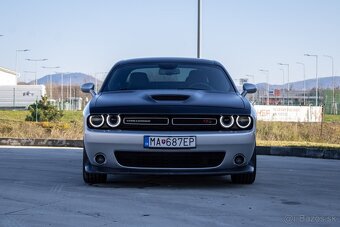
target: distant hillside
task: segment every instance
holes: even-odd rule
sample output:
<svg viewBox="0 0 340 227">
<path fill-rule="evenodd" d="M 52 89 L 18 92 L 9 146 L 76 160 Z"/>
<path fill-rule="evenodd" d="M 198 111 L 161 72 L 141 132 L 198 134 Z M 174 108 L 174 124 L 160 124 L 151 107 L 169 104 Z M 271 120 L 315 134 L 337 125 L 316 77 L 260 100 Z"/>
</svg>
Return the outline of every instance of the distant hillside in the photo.
<svg viewBox="0 0 340 227">
<path fill-rule="evenodd" d="M 82 73 L 67 73 L 63 74 L 63 84 L 65 85 L 69 85 L 71 80 L 72 85 L 75 86 L 82 85 L 82 84 L 91 82 L 94 83 L 96 82 L 96 79 L 92 76 Z M 62 83 L 62 75 L 58 73 L 59 74 L 53 74 L 44 76 L 36 81 L 39 84 L 48 85 L 50 82 L 50 78 L 52 78 L 52 83 L 55 85 L 61 85 Z M 102 81 L 98 80 L 98 84 L 102 83 Z M 34 81 L 31 81 L 30 84 L 34 84 Z"/>
<path fill-rule="evenodd" d="M 331 77 L 323 77 L 318 79 L 320 89 L 329 89 L 333 88 L 333 78 Z M 298 82 L 294 82 L 290 83 L 290 89 L 293 90 L 303 90 L 304 82 L 302 81 L 296 81 Z M 316 79 L 310 79 L 306 80 L 306 90 L 310 90 L 316 87 Z M 282 89 L 284 85 L 284 88 L 287 88 L 287 83 L 283 85 L 273 85 L 271 84 L 269 85 L 271 90 L 274 89 Z M 340 88 L 340 76 L 335 76 L 334 79 L 336 88 Z M 267 87 L 267 83 L 258 83 L 257 85 L 258 89 L 266 89 Z"/>
</svg>

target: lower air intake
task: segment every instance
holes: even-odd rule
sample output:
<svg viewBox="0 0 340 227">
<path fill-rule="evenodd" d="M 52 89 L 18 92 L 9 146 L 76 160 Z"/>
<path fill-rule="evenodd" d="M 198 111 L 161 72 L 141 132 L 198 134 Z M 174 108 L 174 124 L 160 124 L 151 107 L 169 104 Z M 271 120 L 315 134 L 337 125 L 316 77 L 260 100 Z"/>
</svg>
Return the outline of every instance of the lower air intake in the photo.
<svg viewBox="0 0 340 227">
<path fill-rule="evenodd" d="M 157 152 L 138 152 L 120 151 L 116 151 L 115 154 L 116 159 L 120 165 L 128 167 L 133 167 L 156 168 L 202 168 L 215 167 L 219 166 L 222 162 L 225 156 L 225 152 L 165 152 L 161 151 Z"/>
</svg>

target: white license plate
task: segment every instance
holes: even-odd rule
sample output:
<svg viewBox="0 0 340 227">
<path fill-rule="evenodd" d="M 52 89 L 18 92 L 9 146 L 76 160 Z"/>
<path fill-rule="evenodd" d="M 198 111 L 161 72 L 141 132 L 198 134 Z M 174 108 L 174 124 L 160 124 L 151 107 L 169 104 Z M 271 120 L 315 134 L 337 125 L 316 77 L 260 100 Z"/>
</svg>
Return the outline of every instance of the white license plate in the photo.
<svg viewBox="0 0 340 227">
<path fill-rule="evenodd" d="M 196 146 L 196 137 L 194 136 L 144 136 L 144 147 L 147 148 L 195 148 Z"/>
</svg>

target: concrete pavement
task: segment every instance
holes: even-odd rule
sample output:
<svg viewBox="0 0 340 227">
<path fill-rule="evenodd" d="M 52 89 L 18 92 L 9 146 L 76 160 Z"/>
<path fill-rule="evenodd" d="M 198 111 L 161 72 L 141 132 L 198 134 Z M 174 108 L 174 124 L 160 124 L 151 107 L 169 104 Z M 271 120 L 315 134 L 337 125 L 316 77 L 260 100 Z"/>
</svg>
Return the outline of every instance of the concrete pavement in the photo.
<svg viewBox="0 0 340 227">
<path fill-rule="evenodd" d="M 123 176 L 111 176 L 109 184 L 90 186 L 83 183 L 81 173 L 81 149 L 25 147 L 0 147 L 0 226 L 140 226 L 340 226 L 340 160 L 331 160 L 269 156 L 258 156 L 258 176 L 254 185 L 232 185 L 229 177 L 201 177 Z"/>
</svg>

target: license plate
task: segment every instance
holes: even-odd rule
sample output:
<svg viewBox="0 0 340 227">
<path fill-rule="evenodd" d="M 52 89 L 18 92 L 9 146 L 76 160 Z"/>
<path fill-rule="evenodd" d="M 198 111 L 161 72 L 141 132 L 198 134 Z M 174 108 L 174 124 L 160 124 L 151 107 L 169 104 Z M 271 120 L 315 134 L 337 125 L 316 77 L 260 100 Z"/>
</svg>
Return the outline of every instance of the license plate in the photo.
<svg viewBox="0 0 340 227">
<path fill-rule="evenodd" d="M 195 148 L 196 146 L 196 137 L 194 136 L 144 136 L 144 148 Z"/>
</svg>

